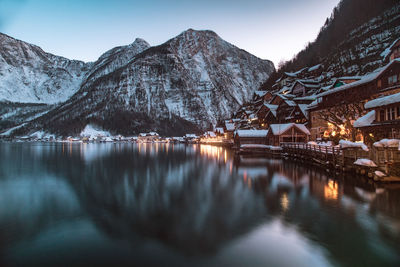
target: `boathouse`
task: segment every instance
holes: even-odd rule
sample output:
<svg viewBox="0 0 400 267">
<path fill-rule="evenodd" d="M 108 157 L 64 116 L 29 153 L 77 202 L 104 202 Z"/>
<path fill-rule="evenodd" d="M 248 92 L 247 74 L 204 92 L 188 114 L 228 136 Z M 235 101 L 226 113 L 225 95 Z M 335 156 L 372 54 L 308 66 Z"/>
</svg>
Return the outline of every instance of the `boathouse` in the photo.
<svg viewBox="0 0 400 267">
<path fill-rule="evenodd" d="M 234 134 L 234 140 L 235 146 L 239 147 L 244 144 L 262 144 L 266 145 L 267 143 L 267 138 L 268 130 L 236 130 Z"/>
<path fill-rule="evenodd" d="M 299 143 L 305 143 L 309 140 L 310 132 L 305 125 L 301 124 L 291 123 L 287 123 L 285 124 L 271 124 L 268 131 L 267 140 L 268 144 L 274 146 L 279 146 L 283 143 L 288 143 L 292 142 Z"/>
</svg>

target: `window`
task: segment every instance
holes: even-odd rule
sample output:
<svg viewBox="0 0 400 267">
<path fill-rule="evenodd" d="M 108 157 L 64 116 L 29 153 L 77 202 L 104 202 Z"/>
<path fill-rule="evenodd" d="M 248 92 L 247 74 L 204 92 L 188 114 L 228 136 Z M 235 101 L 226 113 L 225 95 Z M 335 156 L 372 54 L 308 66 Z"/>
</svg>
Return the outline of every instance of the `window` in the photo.
<svg viewBox="0 0 400 267">
<path fill-rule="evenodd" d="M 377 85 L 378 88 L 381 88 L 382 86 L 382 81 L 380 80 L 378 80 Z"/>
<path fill-rule="evenodd" d="M 396 110 L 397 108 L 397 118 L 400 118 L 400 106 L 397 106 Z"/>
<path fill-rule="evenodd" d="M 394 120 L 396 118 L 395 115 L 395 108 L 393 107 L 389 109 L 390 111 L 390 118 L 389 116 L 390 119 L 388 120 Z"/>
<path fill-rule="evenodd" d="M 393 75 L 393 76 L 388 77 L 388 84 L 391 85 L 397 83 L 398 80 L 396 79 L 398 78 L 397 75 Z"/>
<path fill-rule="evenodd" d="M 380 110 L 379 113 L 379 121 L 384 121 L 385 119 L 385 114 L 384 110 Z"/>
</svg>

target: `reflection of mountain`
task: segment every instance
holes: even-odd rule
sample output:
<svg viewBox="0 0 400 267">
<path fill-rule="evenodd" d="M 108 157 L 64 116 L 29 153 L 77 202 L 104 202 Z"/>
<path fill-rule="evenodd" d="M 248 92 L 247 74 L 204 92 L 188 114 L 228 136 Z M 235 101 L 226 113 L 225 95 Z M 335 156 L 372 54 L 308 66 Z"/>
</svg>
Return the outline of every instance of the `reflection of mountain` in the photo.
<svg viewBox="0 0 400 267">
<path fill-rule="evenodd" d="M 139 246 L 143 239 L 159 242 L 181 254 L 212 257 L 236 240 L 245 237 L 260 225 L 268 225 L 274 221 L 278 221 L 287 228 L 308 241 L 311 247 L 318 247 L 317 251 L 325 251 L 339 265 L 357 265 L 360 259 L 367 259 L 371 264 L 385 263 L 389 265 L 399 259 L 396 253 L 400 249 L 392 244 L 396 242 L 396 235 L 387 235 L 386 221 L 376 217 L 368 208 L 369 198 L 375 203 L 372 210 L 378 214 L 387 209 L 398 215 L 393 203 L 384 202 L 382 197 L 389 197 L 399 191 L 385 191 L 385 195 L 373 196 L 373 191 L 367 187 L 356 188 L 354 184 L 331 179 L 319 171 L 285 161 L 269 160 L 255 160 L 234 161 L 230 152 L 184 145 L 82 144 L 0 144 L 0 157 L 7 160 L 0 161 L 0 193 L 4 193 L 0 207 L 0 236 L 5 236 L 3 225 L 9 224 L 9 217 L 3 214 L 13 214 L 5 205 L 12 203 L 12 209 L 17 210 L 26 206 L 30 199 L 37 200 L 37 208 L 14 219 L 13 223 L 21 224 L 28 236 L 39 235 L 45 230 L 46 223 L 52 220 L 69 220 L 70 216 L 88 216 L 88 221 L 94 222 L 99 230 L 113 240 L 127 241 L 131 247 Z M 30 191 L 25 198 L 18 198 L 19 180 L 23 182 Z M 42 179 L 43 175 L 56 178 Z M 15 175 L 22 178 L 13 181 Z M 381 250 L 375 250 L 376 243 Z"/>
</svg>

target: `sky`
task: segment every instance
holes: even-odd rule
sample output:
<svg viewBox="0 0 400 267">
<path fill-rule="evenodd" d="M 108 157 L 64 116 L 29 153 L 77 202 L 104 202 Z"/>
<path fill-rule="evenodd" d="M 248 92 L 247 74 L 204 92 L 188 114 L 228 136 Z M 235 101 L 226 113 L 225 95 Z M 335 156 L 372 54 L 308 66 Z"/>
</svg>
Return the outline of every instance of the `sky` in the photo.
<svg viewBox="0 0 400 267">
<path fill-rule="evenodd" d="M 87 61 L 94 61 L 103 53 L 113 47 L 132 43 L 137 37 L 145 40 L 151 45 L 159 45 L 190 28 L 197 30 L 212 30 L 225 40 L 263 59 L 272 60 L 276 67 L 281 60 L 289 60 L 309 42 L 315 39 L 321 27 L 340 0 L 204 0 L 200 1 L 190 0 L 72 0 L 0 0 L 0 31 L 13 37 L 40 46 L 44 51 L 72 59 Z"/>
</svg>

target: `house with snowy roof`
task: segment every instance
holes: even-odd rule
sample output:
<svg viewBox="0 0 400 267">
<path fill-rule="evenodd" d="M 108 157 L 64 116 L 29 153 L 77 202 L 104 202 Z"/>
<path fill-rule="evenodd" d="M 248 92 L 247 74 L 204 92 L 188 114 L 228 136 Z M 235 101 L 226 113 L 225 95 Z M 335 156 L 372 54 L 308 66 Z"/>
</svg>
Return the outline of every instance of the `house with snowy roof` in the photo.
<svg viewBox="0 0 400 267">
<path fill-rule="evenodd" d="M 398 38 L 381 54 L 384 58 L 384 61 L 387 62 L 395 60 L 396 58 L 400 58 L 400 38 Z"/>
<path fill-rule="evenodd" d="M 290 91 L 290 94 L 294 95 L 297 97 L 302 97 L 316 92 L 320 89 L 321 85 L 317 81 L 313 80 L 296 80 L 292 87 Z"/>
<path fill-rule="evenodd" d="M 236 130 L 234 134 L 234 142 L 236 147 L 239 147 L 244 144 L 261 144 L 266 145 L 267 143 L 267 138 L 268 130 L 256 130 L 252 129 L 244 130 L 240 129 L 242 130 Z"/>
<path fill-rule="evenodd" d="M 293 142 L 300 143 L 305 143 L 309 140 L 310 132 L 304 124 L 288 123 L 284 124 L 271 124 L 269 127 L 267 136 L 268 144 L 274 146 L 279 146 L 283 143 Z"/>
<path fill-rule="evenodd" d="M 333 114 L 339 112 L 342 107 L 348 105 L 357 105 L 364 110 L 364 104 L 370 100 L 383 96 L 394 94 L 400 92 L 400 59 L 395 59 L 385 66 L 376 70 L 376 71 L 361 77 L 360 80 L 331 89 L 318 95 L 316 101 L 310 104 L 308 109 L 310 121 L 312 140 L 315 140 L 322 137 L 328 128 L 328 122 L 320 119 L 322 114 L 332 113 Z"/>
<path fill-rule="evenodd" d="M 374 141 L 384 139 L 400 139 L 400 93 L 390 95 L 375 99 L 370 101 L 365 104 L 365 108 L 368 112 L 368 113 L 354 122 L 354 127 L 359 129 L 362 133 L 367 144 L 368 143 L 372 143 Z"/>
</svg>

